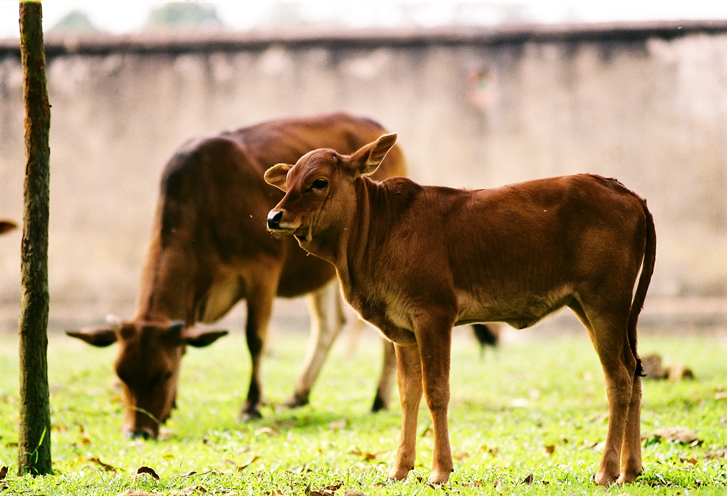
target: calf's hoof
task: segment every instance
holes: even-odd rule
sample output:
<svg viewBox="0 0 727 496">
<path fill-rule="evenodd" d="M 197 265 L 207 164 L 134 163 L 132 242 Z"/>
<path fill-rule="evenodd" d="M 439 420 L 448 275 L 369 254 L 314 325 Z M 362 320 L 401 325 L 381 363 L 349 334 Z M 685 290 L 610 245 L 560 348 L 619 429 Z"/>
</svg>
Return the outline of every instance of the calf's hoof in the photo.
<svg viewBox="0 0 727 496">
<path fill-rule="evenodd" d="M 387 480 L 404 480 L 406 479 L 411 468 L 398 467 L 394 467 L 387 475 Z"/>
<path fill-rule="evenodd" d="M 618 477 L 617 475 L 611 475 L 604 473 L 598 472 L 594 478 L 594 482 L 598 485 L 607 487 L 611 485 L 617 481 Z"/>
<path fill-rule="evenodd" d="M 442 470 L 433 470 L 428 480 L 429 484 L 435 484 L 439 485 L 447 482 L 452 471 Z"/>
<path fill-rule="evenodd" d="M 622 485 L 625 483 L 631 483 L 635 482 L 638 476 L 642 473 L 641 469 L 637 470 L 627 470 L 621 474 L 616 482 L 618 485 Z"/>
</svg>

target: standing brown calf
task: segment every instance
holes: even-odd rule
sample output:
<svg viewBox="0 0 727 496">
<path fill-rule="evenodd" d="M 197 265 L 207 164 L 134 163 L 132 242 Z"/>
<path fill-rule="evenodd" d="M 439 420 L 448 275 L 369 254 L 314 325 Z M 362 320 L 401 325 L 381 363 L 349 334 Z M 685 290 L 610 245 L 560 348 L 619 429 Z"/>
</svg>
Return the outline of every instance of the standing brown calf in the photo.
<svg viewBox="0 0 727 496">
<path fill-rule="evenodd" d="M 636 325 L 652 275 L 655 258 L 655 229 L 645 201 L 614 180 L 592 175 L 565 176 L 476 191 L 421 186 L 401 177 L 378 183 L 365 176 L 373 173 L 396 141 L 396 134 L 383 136 L 346 157 L 329 148 L 311 151 L 293 165 L 279 164 L 265 172 L 265 181 L 287 192 L 268 216 L 268 228 L 278 233 L 294 235 L 302 248 L 334 264 L 347 301 L 395 343 L 402 418 L 400 441 L 390 479 L 404 479 L 414 466 L 417 414 L 423 392 L 432 417 L 434 433 L 433 467 L 429 480 L 435 484 L 447 481 L 453 468 L 447 423 L 452 325 L 474 322 L 504 321 L 517 328 L 526 328 L 563 306 L 570 306 L 586 327 L 600 359 L 606 379 L 610 418 L 604 453 L 595 480 L 599 484 L 632 482 L 642 470 L 640 446 L 640 366 L 636 348 Z"/>
</svg>

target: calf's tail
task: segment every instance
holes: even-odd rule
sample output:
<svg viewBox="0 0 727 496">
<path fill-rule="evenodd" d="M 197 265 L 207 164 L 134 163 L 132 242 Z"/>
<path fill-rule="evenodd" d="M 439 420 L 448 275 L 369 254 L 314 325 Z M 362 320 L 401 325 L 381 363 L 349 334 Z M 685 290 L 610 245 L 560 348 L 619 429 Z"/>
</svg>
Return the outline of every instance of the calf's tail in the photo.
<svg viewBox="0 0 727 496">
<path fill-rule="evenodd" d="M 642 264 L 642 268 L 636 291 L 633 298 L 628 325 L 628 334 L 630 346 L 633 354 L 637 359 L 637 366 L 636 375 L 643 375 L 643 370 L 636 350 L 637 336 L 637 332 L 636 328 L 639 315 L 643 307 L 648 289 L 654 269 L 656 254 L 656 233 L 653 218 L 644 199 L 640 199 L 642 204 L 646 222 L 646 236 L 644 254 Z"/>
</svg>

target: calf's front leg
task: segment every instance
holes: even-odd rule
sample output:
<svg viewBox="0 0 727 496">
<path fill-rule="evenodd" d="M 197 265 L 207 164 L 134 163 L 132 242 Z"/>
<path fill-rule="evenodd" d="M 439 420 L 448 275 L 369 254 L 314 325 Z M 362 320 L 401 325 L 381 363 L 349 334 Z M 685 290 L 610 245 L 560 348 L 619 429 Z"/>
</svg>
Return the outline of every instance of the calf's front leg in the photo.
<svg viewBox="0 0 727 496">
<path fill-rule="evenodd" d="M 451 326 L 428 326 L 425 333 L 418 333 L 417 338 L 422 368 L 422 375 L 424 395 L 432 418 L 434 439 L 432 470 L 429 479 L 430 483 L 439 484 L 447 482 L 453 469 L 453 462 L 448 432 L 448 406 L 450 395 L 449 376 L 450 372 Z"/>
<path fill-rule="evenodd" d="M 399 390 L 402 413 L 401 427 L 399 443 L 394 466 L 389 473 L 387 478 L 391 480 L 402 480 L 406 478 L 410 470 L 413 469 L 416 456 L 416 435 L 418 411 L 422 393 L 422 370 L 418 347 L 414 344 L 404 346 L 396 344 L 395 348 L 397 371 L 397 381 Z"/>
</svg>

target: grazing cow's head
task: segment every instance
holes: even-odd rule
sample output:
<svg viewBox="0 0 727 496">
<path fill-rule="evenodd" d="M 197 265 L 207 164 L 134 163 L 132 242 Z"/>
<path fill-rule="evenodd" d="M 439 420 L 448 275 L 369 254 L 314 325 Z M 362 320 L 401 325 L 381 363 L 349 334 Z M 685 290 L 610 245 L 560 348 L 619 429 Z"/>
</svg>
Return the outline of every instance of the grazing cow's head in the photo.
<svg viewBox="0 0 727 496">
<path fill-rule="evenodd" d="M 323 232 L 336 222 L 340 214 L 350 209 L 355 179 L 374 173 L 396 141 L 397 134 L 388 134 L 380 137 L 374 142 L 364 146 L 351 155 L 342 155 L 331 149 L 319 149 L 311 151 L 299 159 L 295 165 L 285 164 L 278 164 L 267 170 L 264 177 L 267 182 L 287 193 L 268 216 L 268 229 L 281 234 L 293 234 L 302 246 L 310 243 L 313 237 Z"/>
<path fill-rule="evenodd" d="M 200 331 L 185 327 L 183 322 L 166 323 L 134 322 L 113 324 L 107 327 L 68 331 L 67 334 L 99 347 L 109 346 L 118 340 L 120 347 L 114 366 L 122 385 L 124 397 L 124 418 L 122 432 L 129 437 L 158 438 L 160 425 L 168 419 L 175 404 L 181 359 L 188 345 L 199 347 L 207 346 L 226 334 L 228 331 Z"/>
</svg>

